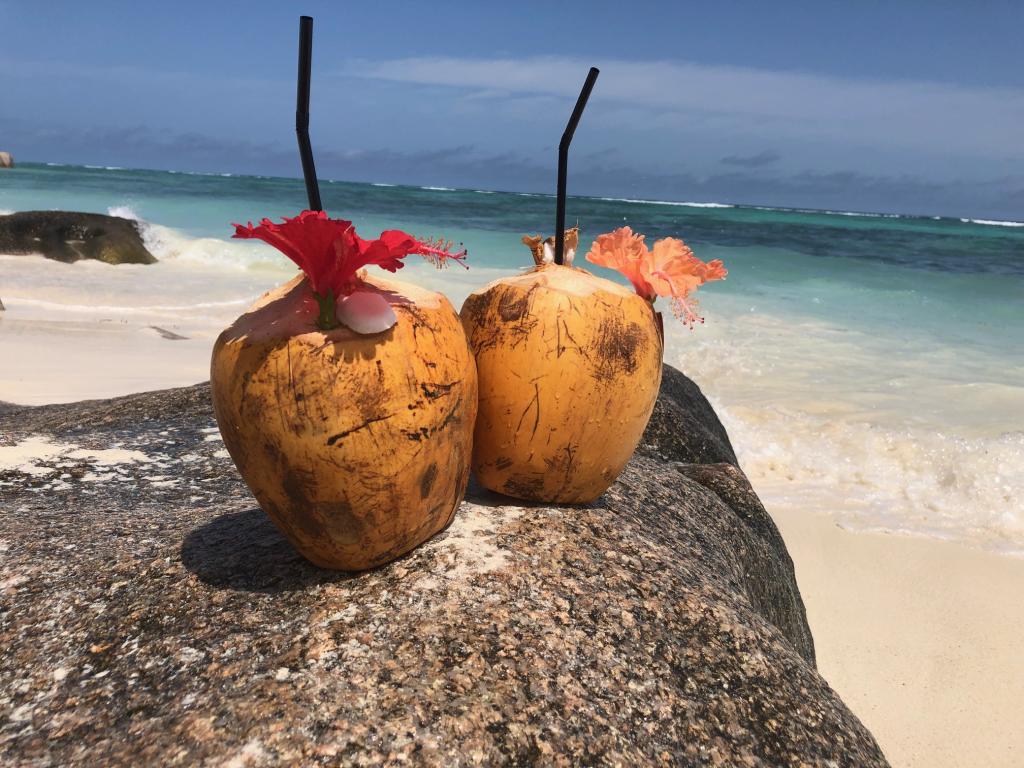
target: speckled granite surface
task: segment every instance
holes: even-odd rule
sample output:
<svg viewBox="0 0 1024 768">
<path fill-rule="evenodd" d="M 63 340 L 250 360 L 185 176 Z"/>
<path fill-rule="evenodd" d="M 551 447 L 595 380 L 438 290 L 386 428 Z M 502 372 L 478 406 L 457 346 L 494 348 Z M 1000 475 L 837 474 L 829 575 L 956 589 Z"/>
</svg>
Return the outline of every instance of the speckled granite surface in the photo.
<svg viewBox="0 0 1024 768">
<path fill-rule="evenodd" d="M 450 529 L 407 557 L 378 571 L 351 576 L 317 570 L 294 553 L 249 497 L 216 435 L 205 386 L 107 401 L 32 409 L 0 408 L 0 450 L 35 434 L 35 459 L 0 471 L 0 765 L 310 765 L 647 764 L 750 766 L 885 766 L 875 741 L 814 670 L 812 643 L 789 560 L 778 534 L 737 467 L 727 437 L 694 384 L 667 368 L 663 394 L 643 447 L 611 492 L 587 508 L 523 507 L 473 489 Z"/>
</svg>

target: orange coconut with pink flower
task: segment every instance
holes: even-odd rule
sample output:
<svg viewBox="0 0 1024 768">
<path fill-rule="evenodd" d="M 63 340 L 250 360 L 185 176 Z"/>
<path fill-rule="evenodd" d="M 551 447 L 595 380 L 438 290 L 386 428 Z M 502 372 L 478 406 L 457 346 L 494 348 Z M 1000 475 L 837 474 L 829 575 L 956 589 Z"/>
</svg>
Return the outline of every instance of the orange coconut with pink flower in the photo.
<svg viewBox="0 0 1024 768">
<path fill-rule="evenodd" d="M 409 255 L 420 255 L 437 264 L 463 261 L 466 254 L 445 242 L 422 239 L 393 229 L 369 241 L 358 236 L 350 220 L 332 219 L 320 211 L 306 211 L 279 224 L 265 219 L 257 225 L 236 226 L 236 238 L 263 240 L 277 248 L 298 265 L 302 273 L 262 297 L 217 338 L 212 357 L 211 378 L 214 409 L 225 445 L 256 499 L 301 554 L 320 566 L 349 570 L 369 568 L 394 559 L 446 527 L 467 489 L 477 397 L 476 368 L 457 315 L 445 296 L 366 271 L 373 266 L 394 274 Z"/>
<path fill-rule="evenodd" d="M 565 229 L 569 146 L 600 71 L 591 66 L 559 144 L 555 237 L 524 236 L 536 266 L 524 274 L 496 281 L 468 297 L 460 313 L 477 365 L 480 396 L 473 455 L 473 471 L 483 486 L 516 497 L 543 502 L 586 503 L 598 498 L 616 479 L 637 447 L 654 407 L 662 376 L 663 325 L 653 305 L 658 296 L 670 297 L 674 310 L 692 325 L 695 318 L 689 297 L 700 284 L 726 276 L 721 262 L 702 263 L 679 239 L 665 238 L 648 250 L 643 238 L 626 227 L 598 237 L 587 259 L 619 271 L 631 281 L 634 291 L 572 265 L 579 242 L 579 227 Z"/>
<path fill-rule="evenodd" d="M 702 262 L 680 238 L 663 238 L 648 249 L 644 237 L 625 227 L 597 237 L 586 259 L 592 263 L 619 271 L 632 283 L 632 289 L 572 265 L 579 234 L 575 228 L 564 233 L 565 257 L 561 265 L 551 258 L 553 238 L 524 237 L 534 256 L 535 267 L 524 274 L 496 281 L 469 296 L 460 313 L 477 363 L 480 397 L 473 452 L 473 469 L 482 486 L 528 500 L 580 504 L 595 500 L 615 481 L 637 447 L 654 407 L 661 381 L 663 348 L 662 320 L 654 305 L 659 296 L 669 299 L 674 314 L 690 326 L 700 320 L 693 307 L 693 292 L 704 283 L 726 277 L 722 261 Z"/>
</svg>

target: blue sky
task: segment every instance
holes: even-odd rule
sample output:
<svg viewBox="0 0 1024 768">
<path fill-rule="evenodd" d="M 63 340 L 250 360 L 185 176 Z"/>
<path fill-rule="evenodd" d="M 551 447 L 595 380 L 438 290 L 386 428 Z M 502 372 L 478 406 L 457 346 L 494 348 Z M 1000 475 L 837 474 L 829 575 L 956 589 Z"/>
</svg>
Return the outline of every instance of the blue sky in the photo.
<svg viewBox="0 0 1024 768">
<path fill-rule="evenodd" d="M 0 145 L 21 160 L 299 176 L 293 129 L 297 16 L 304 12 L 316 17 L 311 134 L 321 175 L 326 178 L 543 191 L 554 187 L 555 146 L 589 65 L 603 69 L 572 149 L 570 193 L 616 196 L 1024 218 L 1024 2 L 652 3 L 259 2 L 237 3 L 27 2 L 0 0 L 0 83 Z"/>
</svg>

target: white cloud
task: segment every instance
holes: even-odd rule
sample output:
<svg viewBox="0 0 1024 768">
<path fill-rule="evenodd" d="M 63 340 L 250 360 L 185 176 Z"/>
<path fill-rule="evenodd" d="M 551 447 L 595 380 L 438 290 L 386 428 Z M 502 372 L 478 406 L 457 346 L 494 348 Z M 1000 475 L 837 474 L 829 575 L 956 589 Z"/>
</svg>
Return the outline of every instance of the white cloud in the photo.
<svg viewBox="0 0 1024 768">
<path fill-rule="evenodd" d="M 470 59 L 437 57 L 349 62 L 338 74 L 354 77 L 464 89 L 478 99 L 505 98 L 507 94 L 556 96 L 565 99 L 567 112 L 591 63 L 603 69 L 591 103 L 612 103 L 642 108 L 646 116 L 655 110 L 665 124 L 701 125 L 741 135 L 834 141 L 858 146 L 992 158 L 1024 158 L 1024 144 L 1020 140 L 1020 126 L 1024 124 L 1024 90 L 918 81 L 856 80 L 813 74 L 667 61 L 587 61 L 553 57 L 514 59 Z"/>
</svg>

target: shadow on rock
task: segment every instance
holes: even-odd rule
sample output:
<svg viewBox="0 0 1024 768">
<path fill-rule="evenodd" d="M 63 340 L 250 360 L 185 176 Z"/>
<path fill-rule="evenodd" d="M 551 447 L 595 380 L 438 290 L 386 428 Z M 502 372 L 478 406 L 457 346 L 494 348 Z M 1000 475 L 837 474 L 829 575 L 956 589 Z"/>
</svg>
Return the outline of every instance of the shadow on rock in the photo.
<svg viewBox="0 0 1024 768">
<path fill-rule="evenodd" d="M 303 558 L 280 532 L 262 510 L 257 508 L 248 511 L 224 514 L 190 532 L 181 545 L 181 555 L 184 566 L 202 581 L 214 587 L 243 591 L 274 593 L 296 591 L 316 584 L 343 581 L 353 578 L 351 574 L 318 568 Z"/>
</svg>

